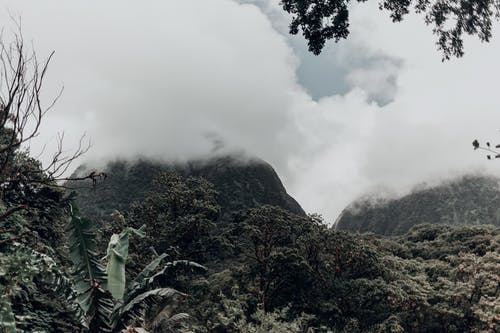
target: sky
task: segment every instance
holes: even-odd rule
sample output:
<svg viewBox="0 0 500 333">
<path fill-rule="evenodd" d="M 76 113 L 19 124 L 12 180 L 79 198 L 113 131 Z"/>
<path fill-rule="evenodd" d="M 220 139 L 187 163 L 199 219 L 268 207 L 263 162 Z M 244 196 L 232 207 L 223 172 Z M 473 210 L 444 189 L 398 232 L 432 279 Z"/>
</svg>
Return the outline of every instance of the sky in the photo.
<svg viewBox="0 0 500 333">
<path fill-rule="evenodd" d="M 47 115 L 39 137 L 30 145 L 34 156 L 47 144 L 41 160 L 49 160 L 58 132 L 65 132 L 65 147 L 70 151 L 84 132 L 92 140 L 92 147 L 83 160 L 90 163 L 139 156 L 174 161 L 203 157 L 215 150 L 219 153 L 240 152 L 266 160 L 275 167 L 289 193 L 310 213 L 321 213 L 330 224 L 348 203 L 366 193 L 402 195 L 420 182 L 435 183 L 464 173 L 485 172 L 500 175 L 500 164 L 487 161 L 484 155 L 472 150 L 472 139 L 500 141 L 500 103 L 498 91 L 500 48 L 500 30 L 497 23 L 491 43 L 481 43 L 472 37 L 465 40 L 465 57 L 443 62 L 435 44 L 435 38 L 420 16 L 411 15 L 401 23 L 392 23 L 387 13 L 379 11 L 375 2 L 351 5 L 351 34 L 347 40 L 338 43 L 330 42 L 320 56 L 310 55 L 302 36 L 289 36 L 286 29 L 290 19 L 281 9 L 277 0 L 194 0 L 109 1 L 0 0 L 0 19 L 7 40 L 12 27 L 8 14 L 22 17 L 23 37 L 32 44 L 41 59 L 55 49 L 43 92 L 47 102 L 64 86 L 64 93 L 53 110 Z"/>
</svg>

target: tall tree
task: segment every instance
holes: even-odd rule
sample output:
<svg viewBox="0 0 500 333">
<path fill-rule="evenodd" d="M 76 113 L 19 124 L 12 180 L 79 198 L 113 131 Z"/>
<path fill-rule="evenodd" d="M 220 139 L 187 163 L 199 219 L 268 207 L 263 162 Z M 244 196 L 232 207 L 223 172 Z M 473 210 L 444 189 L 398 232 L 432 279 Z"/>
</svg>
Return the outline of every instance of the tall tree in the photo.
<svg viewBox="0 0 500 333">
<path fill-rule="evenodd" d="M 201 178 L 188 177 L 184 178 L 173 172 L 166 172 L 159 175 L 154 181 L 153 188 L 142 201 L 133 204 L 130 213 L 130 224 L 136 227 L 146 223 L 146 232 L 152 236 L 142 250 L 146 253 L 149 247 L 153 247 L 156 251 L 162 252 L 173 250 L 182 258 L 186 257 L 204 263 L 209 255 L 217 246 L 217 235 L 212 235 L 211 231 L 219 216 L 219 208 L 216 202 L 216 192 L 212 184 Z"/>
</svg>

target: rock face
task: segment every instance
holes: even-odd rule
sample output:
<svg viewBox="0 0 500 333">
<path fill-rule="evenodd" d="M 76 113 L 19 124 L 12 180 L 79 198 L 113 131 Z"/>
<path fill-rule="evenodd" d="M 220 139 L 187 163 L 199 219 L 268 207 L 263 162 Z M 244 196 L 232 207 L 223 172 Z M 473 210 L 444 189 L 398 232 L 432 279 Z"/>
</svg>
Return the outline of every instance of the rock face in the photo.
<svg viewBox="0 0 500 333">
<path fill-rule="evenodd" d="M 77 189 L 78 196 L 76 201 L 80 209 L 85 215 L 98 220 L 105 220 L 114 209 L 126 210 L 130 203 L 141 199 L 150 188 L 153 180 L 161 172 L 174 170 L 184 176 L 191 176 L 202 177 L 214 184 L 215 188 L 218 192 L 218 202 L 221 208 L 221 217 L 231 212 L 266 204 L 277 206 L 297 214 L 304 215 L 303 209 L 286 191 L 278 175 L 268 163 L 258 159 L 244 160 L 234 157 L 227 156 L 203 160 L 192 161 L 184 164 L 168 164 L 146 160 L 139 160 L 134 162 L 122 161 L 111 162 L 106 166 L 107 179 L 94 188 L 85 188 Z M 81 166 L 75 173 L 81 175 L 87 174 L 91 171 L 85 166 Z"/>
<path fill-rule="evenodd" d="M 371 232 L 386 235 L 399 235 L 405 233 L 416 224 L 427 223 L 461 225 L 472 225 L 489 224 L 500 226 L 500 179 L 488 176 L 473 176 L 469 175 L 434 187 L 416 189 L 411 193 L 399 199 L 387 199 L 371 197 L 356 201 L 348 206 L 337 220 L 336 228 L 340 230 L 346 230 L 354 232 Z"/>
<path fill-rule="evenodd" d="M 223 212 L 227 212 L 254 207 L 266 204 L 277 206 L 296 214 L 302 215 L 306 214 L 294 198 L 288 195 L 279 177 L 271 165 L 261 160 L 240 161 L 231 157 L 225 157 L 204 161 L 196 161 L 188 164 L 184 167 L 181 166 L 177 171 L 186 176 L 191 176 L 202 177 L 214 184 L 215 188 L 219 193 L 218 200 Z"/>
</svg>

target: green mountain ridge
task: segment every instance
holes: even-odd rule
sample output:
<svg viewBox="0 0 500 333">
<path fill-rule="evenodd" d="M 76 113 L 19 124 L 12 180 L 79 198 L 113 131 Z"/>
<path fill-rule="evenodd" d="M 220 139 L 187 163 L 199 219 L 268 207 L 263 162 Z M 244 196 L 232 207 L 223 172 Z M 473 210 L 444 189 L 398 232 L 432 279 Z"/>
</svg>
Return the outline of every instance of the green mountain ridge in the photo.
<svg viewBox="0 0 500 333">
<path fill-rule="evenodd" d="M 304 211 L 294 198 L 288 194 L 276 172 L 271 165 L 260 159 L 244 159 L 237 156 L 224 156 L 205 159 L 194 160 L 184 163 L 170 163 L 141 159 L 134 161 L 119 160 L 108 163 L 104 170 L 108 177 L 93 189 L 89 186 L 83 187 L 79 183 L 69 182 L 68 185 L 77 187 L 78 196 L 76 201 L 85 215 L 97 220 L 109 220 L 109 214 L 115 209 L 120 211 L 128 209 L 130 204 L 143 198 L 145 193 L 151 190 L 153 180 L 163 172 L 173 171 L 184 177 L 201 177 L 213 184 L 217 193 L 217 203 L 220 207 L 222 219 L 227 218 L 232 212 L 267 204 L 279 207 L 296 214 L 305 215 Z M 89 174 L 93 170 L 87 166 L 81 165 L 75 172 L 73 177 Z"/>
<path fill-rule="evenodd" d="M 466 175 L 435 186 L 418 186 L 410 193 L 400 198 L 395 199 L 373 196 L 368 196 L 353 202 L 344 210 L 337 220 L 335 225 L 337 229 L 360 233 L 369 232 L 385 235 L 400 235 L 409 231 L 413 226 L 424 223 L 458 225 L 491 225 L 500 226 L 500 179 L 492 176 L 480 175 Z"/>
</svg>

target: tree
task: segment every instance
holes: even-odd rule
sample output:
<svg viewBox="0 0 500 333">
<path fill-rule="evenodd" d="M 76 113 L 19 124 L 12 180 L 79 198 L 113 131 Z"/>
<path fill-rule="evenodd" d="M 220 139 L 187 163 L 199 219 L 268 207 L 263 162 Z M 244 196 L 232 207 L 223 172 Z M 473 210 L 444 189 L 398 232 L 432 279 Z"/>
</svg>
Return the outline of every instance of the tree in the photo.
<svg viewBox="0 0 500 333">
<path fill-rule="evenodd" d="M 399 22 L 411 11 L 424 15 L 424 23 L 433 26 L 433 32 L 437 37 L 438 49 L 442 51 L 444 61 L 453 56 L 460 57 L 464 55 L 463 46 L 463 34 L 475 35 L 482 41 L 488 42 L 491 38 L 493 21 L 500 17 L 500 0 L 381 0 L 379 0 L 379 9 L 389 11 L 392 22 Z M 308 42 L 309 50 L 317 55 L 321 53 L 327 40 L 333 39 L 337 41 L 347 38 L 349 34 L 349 5 L 352 0 L 280 0 L 284 10 L 292 15 L 292 20 L 289 28 L 290 34 L 297 34 L 301 29 L 303 35 Z M 356 0 L 361 3 L 367 0 Z"/>
<path fill-rule="evenodd" d="M 145 223 L 147 233 L 151 236 L 146 245 L 142 245 L 145 252 L 148 247 L 153 247 L 156 251 L 163 252 L 173 248 L 180 257 L 187 257 L 198 262 L 203 263 L 217 247 L 217 235 L 212 234 L 214 225 L 218 218 L 220 209 L 216 201 L 216 192 L 212 184 L 201 178 L 190 177 L 184 178 L 174 172 L 163 172 L 153 182 L 153 189 L 147 193 L 144 199 L 132 205 L 130 213 L 130 222 L 132 226 L 138 227 Z"/>
<path fill-rule="evenodd" d="M 58 146 L 50 163 L 44 167 L 36 158 L 31 157 L 27 146 L 37 137 L 44 117 L 54 106 L 62 91 L 46 105 L 41 95 L 44 81 L 53 52 L 41 62 L 33 50 L 26 47 L 22 35 L 20 25 L 14 20 L 16 29 L 9 37 L 2 31 L 0 35 L 0 267 L 0 331 L 14 332 L 25 329 L 30 331 L 41 322 L 38 314 L 43 313 L 44 319 L 40 326 L 49 326 L 59 320 L 66 322 L 58 328 L 64 331 L 72 331 L 71 313 L 61 308 L 61 301 L 52 299 L 48 301 L 46 289 L 50 286 L 53 294 L 54 283 L 60 286 L 66 282 L 63 270 L 59 265 L 63 256 L 54 249 L 58 247 L 62 233 L 58 226 L 65 214 L 63 208 L 71 198 L 63 193 L 57 183 L 74 160 L 87 151 L 83 136 L 79 146 L 73 154 L 65 155 L 62 144 L 63 134 L 59 137 Z M 44 304 L 29 315 L 19 315 L 32 311 L 35 301 Z M 57 309 L 57 313 L 48 313 L 47 309 Z"/>
<path fill-rule="evenodd" d="M 279 306 L 283 306 L 287 303 L 299 299 L 304 286 L 311 283 L 313 268 L 309 259 L 308 242 L 312 240 L 310 236 L 321 227 L 312 219 L 290 213 L 278 207 L 266 205 L 238 213 L 235 217 L 233 231 L 235 247 L 247 261 L 248 288 L 257 300 L 259 308 L 265 311 L 270 311 Z"/>
</svg>

